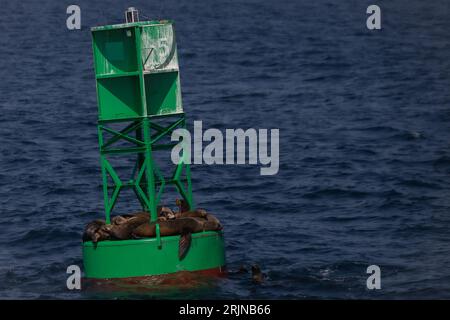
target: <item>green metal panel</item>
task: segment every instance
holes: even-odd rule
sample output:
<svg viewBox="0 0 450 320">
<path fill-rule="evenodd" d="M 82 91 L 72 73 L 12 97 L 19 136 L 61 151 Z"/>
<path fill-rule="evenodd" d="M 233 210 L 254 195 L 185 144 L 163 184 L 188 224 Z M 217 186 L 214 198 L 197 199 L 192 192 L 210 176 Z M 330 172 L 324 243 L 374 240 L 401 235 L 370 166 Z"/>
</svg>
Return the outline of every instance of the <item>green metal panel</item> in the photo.
<svg viewBox="0 0 450 320">
<path fill-rule="evenodd" d="M 178 61 L 175 34 L 172 22 L 168 21 L 160 22 L 151 21 L 129 24 L 124 24 L 92 28 L 94 61 L 97 84 L 97 90 L 99 105 L 99 120 L 117 120 L 177 113 L 183 112 L 181 98 Z"/>
<path fill-rule="evenodd" d="M 136 76 L 129 76 L 125 77 L 107 78 L 98 80 L 97 86 L 98 94 L 99 114 L 100 120 L 109 119 L 125 119 L 139 117 L 142 115 L 142 105 L 140 97 L 139 82 L 139 78 Z"/>
<path fill-rule="evenodd" d="M 146 74 L 145 79 L 146 97 L 148 113 L 152 115 L 159 115 L 182 112 L 181 103 L 181 99 L 179 93 L 179 79 L 178 72 L 169 72 L 165 73 Z"/>
<path fill-rule="evenodd" d="M 177 49 L 174 30 L 172 23 L 165 23 L 167 24 L 143 26 L 141 33 L 141 59 L 142 59 L 145 71 L 152 72 L 174 71 L 178 70 L 178 66 Z"/>
<path fill-rule="evenodd" d="M 179 236 L 161 237 L 161 245 L 159 246 L 156 238 L 133 240 L 111 241 L 103 241 L 98 243 L 96 247 L 90 241 L 83 244 L 84 268 L 85 278 L 120 278 L 157 275 L 173 273 L 181 271 L 194 271 L 225 267 L 224 241 L 222 232 L 208 231 L 192 235 L 192 241 L 190 249 L 184 258 L 180 262 L 178 255 Z"/>
<path fill-rule="evenodd" d="M 136 29 L 128 27 L 122 29 L 108 30 L 93 33 L 94 49 L 94 59 L 96 74 L 97 76 L 108 75 L 119 75 L 122 73 L 137 71 L 137 60 L 135 39 L 134 34 Z"/>
</svg>

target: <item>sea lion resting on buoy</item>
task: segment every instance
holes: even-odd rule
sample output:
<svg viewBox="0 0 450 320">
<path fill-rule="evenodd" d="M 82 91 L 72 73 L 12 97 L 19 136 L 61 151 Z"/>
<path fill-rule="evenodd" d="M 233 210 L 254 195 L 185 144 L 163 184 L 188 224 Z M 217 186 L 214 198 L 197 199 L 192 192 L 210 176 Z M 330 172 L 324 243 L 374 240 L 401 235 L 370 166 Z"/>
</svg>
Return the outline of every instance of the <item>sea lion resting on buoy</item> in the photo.
<svg viewBox="0 0 450 320">
<path fill-rule="evenodd" d="M 114 217 L 111 219 L 111 223 L 115 225 L 120 225 L 124 223 L 126 223 L 132 220 L 136 220 L 136 218 L 143 219 L 147 221 L 150 219 L 150 212 L 141 211 L 131 214 L 119 215 Z M 167 207 L 162 206 L 158 206 L 157 211 L 157 213 L 158 219 L 165 220 L 165 218 L 169 215 L 173 215 L 174 218 L 176 216 L 175 215 L 171 209 Z"/>
<path fill-rule="evenodd" d="M 204 231 L 212 231 L 221 230 L 222 226 L 216 217 L 208 213 L 206 219 L 191 217 L 184 217 L 166 221 L 159 221 L 160 231 L 160 236 L 169 236 L 182 234 L 183 231 L 189 231 L 190 233 L 194 233 Z M 156 222 L 150 223 L 144 223 L 135 228 L 131 233 L 134 238 L 156 237 Z"/>
<path fill-rule="evenodd" d="M 172 220 L 158 222 L 161 236 L 167 236 L 180 235 L 179 246 L 179 260 L 183 259 L 190 247 L 192 237 L 191 234 L 207 230 L 220 230 L 223 226 L 216 222 L 216 218 L 208 220 L 200 218 L 185 217 L 183 218 L 179 218 Z M 142 224 L 132 231 L 132 237 L 137 238 L 156 237 L 156 222 L 151 223 L 146 223 Z"/>
<path fill-rule="evenodd" d="M 193 218 L 180 218 L 172 220 L 156 222 L 160 225 L 160 236 L 168 236 L 177 235 L 181 234 L 183 230 L 187 230 L 193 233 L 202 231 L 203 227 L 202 223 Z M 132 232 L 133 237 L 137 238 L 156 237 L 156 225 L 155 221 L 150 223 L 144 223 L 135 228 Z"/>
<path fill-rule="evenodd" d="M 180 211 L 174 213 L 170 208 L 166 207 L 160 207 L 162 208 L 158 208 L 158 217 L 165 218 L 166 220 L 170 220 L 187 217 L 196 217 L 205 218 L 207 213 L 204 209 L 188 210 L 182 212 Z M 178 198 L 177 203 L 181 201 Z"/>
<path fill-rule="evenodd" d="M 177 205 L 179 209 L 179 213 L 186 212 L 190 210 L 190 208 L 187 202 L 183 199 L 176 199 L 176 207 Z"/>
<path fill-rule="evenodd" d="M 168 207 L 162 206 L 157 208 L 157 214 L 158 218 L 161 218 L 161 220 L 175 219 L 175 213 Z"/>
<path fill-rule="evenodd" d="M 202 209 L 197 209 L 192 211 L 178 212 L 175 214 L 175 218 L 189 218 L 187 217 L 194 218 L 206 218 L 207 214 L 206 210 Z"/>
<path fill-rule="evenodd" d="M 220 230 L 223 228 L 219 220 L 212 214 L 206 214 L 206 215 L 205 219 L 207 220 L 205 223 L 205 227 L 204 225 L 205 230 Z"/>
<path fill-rule="evenodd" d="M 112 219 L 113 226 L 110 231 L 111 236 L 115 239 L 122 240 L 130 239 L 132 236 L 131 234 L 134 229 L 143 224 L 148 224 L 150 220 L 150 213 L 146 212 L 137 212 L 137 213 L 121 216 L 117 216 Z M 164 207 L 159 207 L 158 210 L 158 218 L 158 222 L 162 222 L 168 219 L 175 219 L 174 215 L 170 208 Z M 169 217 L 171 213 L 174 217 Z"/>
<path fill-rule="evenodd" d="M 147 212 L 136 212 L 138 213 L 114 216 L 111 220 L 111 224 L 106 224 L 104 220 L 98 219 L 88 223 L 83 234 L 83 241 L 93 241 L 93 243 L 97 243 L 98 241 L 116 239 L 123 240 L 131 238 L 131 232 L 138 226 L 144 223 L 148 223 L 150 220 L 150 214 Z"/>
<path fill-rule="evenodd" d="M 180 235 L 178 250 L 178 256 L 180 260 L 184 258 L 188 251 L 192 240 L 191 233 L 199 232 L 202 231 L 202 223 L 193 218 L 181 218 L 177 219 L 158 222 L 161 236 L 165 236 Z M 154 237 L 156 236 L 156 223 L 145 223 L 136 228 L 132 233 L 133 237 L 137 238 Z"/>
<path fill-rule="evenodd" d="M 197 217 L 202 218 L 206 218 L 207 214 L 206 210 L 201 208 L 194 210 L 190 210 L 189 206 L 185 200 L 181 199 L 176 199 L 176 205 L 178 206 L 179 210 L 176 214 L 175 212 L 175 218 L 189 217 L 193 217 L 193 218 Z"/>
<path fill-rule="evenodd" d="M 126 218 L 122 217 L 122 219 L 113 219 L 113 224 L 109 234 L 116 239 L 123 240 L 130 239 L 132 231 L 137 227 L 142 224 L 150 222 L 150 217 L 149 213 L 145 212 L 139 212 Z"/>
<path fill-rule="evenodd" d="M 113 223 L 107 225 L 103 220 L 95 220 L 89 223 L 86 227 L 83 236 L 83 241 L 93 241 L 93 243 L 103 240 L 112 240 L 110 239 L 123 240 L 134 238 L 156 237 L 156 229 L 155 222 L 150 223 L 150 214 L 147 212 L 136 212 L 138 213 L 112 217 L 111 222 Z M 172 216 L 173 212 L 169 208 L 161 207 L 157 210 L 163 215 L 158 217 L 157 223 L 159 223 L 161 236 L 180 235 L 185 236 L 185 242 L 190 243 L 186 239 L 189 238 L 191 233 L 206 231 L 221 230 L 222 226 L 217 218 L 202 209 L 198 209 L 193 211 L 187 211 L 182 213 L 178 212 Z"/>
<path fill-rule="evenodd" d="M 106 224 L 103 220 L 97 219 L 87 224 L 82 238 L 83 242 L 90 241 L 91 241 L 95 244 L 99 241 L 103 240 L 107 240 L 110 239 L 110 233 L 111 225 L 106 225 Z"/>
</svg>

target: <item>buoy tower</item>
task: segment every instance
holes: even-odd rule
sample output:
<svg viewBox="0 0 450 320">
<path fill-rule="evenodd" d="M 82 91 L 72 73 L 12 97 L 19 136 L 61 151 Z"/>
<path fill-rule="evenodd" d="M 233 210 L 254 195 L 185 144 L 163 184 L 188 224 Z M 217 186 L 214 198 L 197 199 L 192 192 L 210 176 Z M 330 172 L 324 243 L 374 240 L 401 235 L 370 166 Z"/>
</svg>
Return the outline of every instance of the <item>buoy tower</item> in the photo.
<svg viewBox="0 0 450 320">
<path fill-rule="evenodd" d="M 190 167 L 182 158 L 179 163 L 173 166 L 173 173 L 169 176 L 164 176 L 154 158 L 161 153 L 168 152 L 170 162 L 170 152 L 174 145 L 169 139 L 174 129 L 186 127 L 186 121 L 182 103 L 176 41 L 173 22 L 168 20 L 156 21 L 139 21 L 137 11 L 130 7 L 125 13 L 127 23 L 101 26 L 91 28 L 98 107 L 98 132 L 106 224 L 111 223 L 111 215 L 123 189 L 132 188 L 143 210 L 150 213 L 150 222 L 157 222 L 157 207 L 166 188 L 170 185 L 174 185 L 180 196 L 187 203 L 191 210 L 195 208 L 192 193 Z M 221 272 L 225 265 L 224 243 L 222 231 L 208 231 L 192 234 L 192 242 L 189 251 L 181 261 L 178 257 L 178 248 L 179 236 L 160 236 L 158 224 L 155 238 L 101 241 L 95 244 L 89 241 L 83 243 L 84 274 L 86 278 L 121 278 L 167 274 L 183 271 L 200 271 L 204 270 Z M 126 179 L 118 174 L 112 163 L 111 157 L 133 157 L 134 167 L 131 176 Z"/>
</svg>

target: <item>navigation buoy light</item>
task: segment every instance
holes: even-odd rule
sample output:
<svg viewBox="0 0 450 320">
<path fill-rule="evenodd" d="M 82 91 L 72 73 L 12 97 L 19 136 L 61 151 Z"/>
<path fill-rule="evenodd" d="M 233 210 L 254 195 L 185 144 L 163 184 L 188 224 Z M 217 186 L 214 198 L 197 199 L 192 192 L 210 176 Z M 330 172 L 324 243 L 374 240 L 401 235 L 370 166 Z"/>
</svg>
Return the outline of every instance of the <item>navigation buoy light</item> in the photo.
<svg viewBox="0 0 450 320">
<path fill-rule="evenodd" d="M 133 7 L 129 7 L 125 12 L 125 15 L 126 23 L 131 23 L 140 21 L 139 20 L 138 11 Z"/>
</svg>

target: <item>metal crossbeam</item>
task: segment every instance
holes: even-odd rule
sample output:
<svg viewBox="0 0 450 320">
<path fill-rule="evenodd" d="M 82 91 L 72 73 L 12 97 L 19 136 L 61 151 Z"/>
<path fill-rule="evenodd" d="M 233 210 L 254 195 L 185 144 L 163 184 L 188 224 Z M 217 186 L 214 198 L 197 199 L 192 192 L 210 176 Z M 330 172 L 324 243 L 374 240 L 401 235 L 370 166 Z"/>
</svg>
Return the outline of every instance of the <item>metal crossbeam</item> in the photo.
<svg viewBox="0 0 450 320">
<path fill-rule="evenodd" d="M 193 210 L 193 205 L 190 171 L 189 165 L 185 163 L 184 158 L 175 166 L 173 174 L 170 178 L 165 178 L 153 159 L 153 152 L 158 151 L 171 150 L 177 143 L 157 144 L 161 139 L 170 135 L 178 127 L 185 127 L 185 119 L 184 114 L 179 114 L 180 118 L 176 120 L 167 126 L 163 126 L 155 123 L 155 119 L 145 118 L 134 121 L 120 131 L 109 128 L 103 123 L 98 125 L 100 153 L 101 161 L 106 221 L 110 223 L 111 214 L 123 188 L 132 188 L 141 205 L 143 210 L 150 211 L 151 221 L 156 221 L 157 217 L 156 207 L 159 203 L 167 185 L 174 185 L 182 197 Z M 133 154 L 134 152 L 138 157 L 130 179 L 122 181 L 106 157 L 114 155 Z M 121 141 L 132 142 L 136 147 L 110 147 Z M 104 132 L 114 135 L 108 141 L 104 142 L 103 137 Z M 108 185 L 108 176 L 112 178 L 113 185 Z M 151 130 L 157 131 L 152 135 L 150 134 Z M 110 197 L 109 190 L 113 190 Z"/>
</svg>

